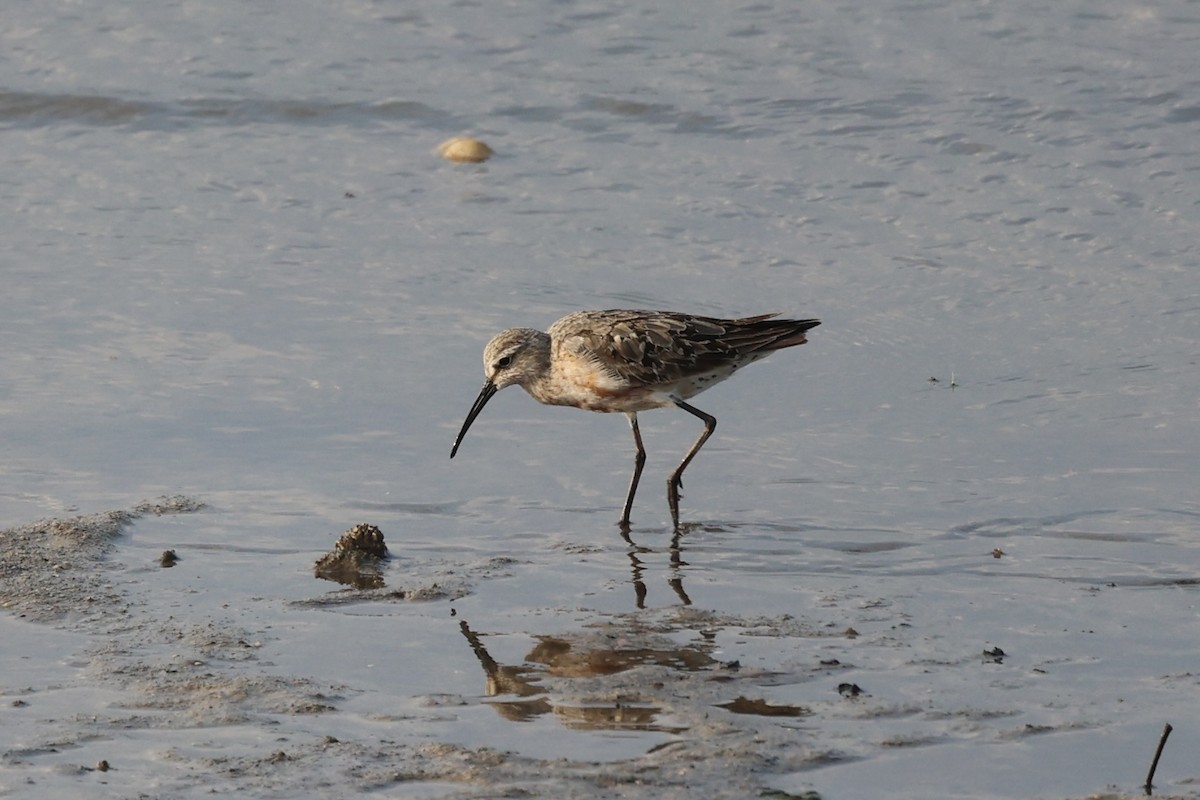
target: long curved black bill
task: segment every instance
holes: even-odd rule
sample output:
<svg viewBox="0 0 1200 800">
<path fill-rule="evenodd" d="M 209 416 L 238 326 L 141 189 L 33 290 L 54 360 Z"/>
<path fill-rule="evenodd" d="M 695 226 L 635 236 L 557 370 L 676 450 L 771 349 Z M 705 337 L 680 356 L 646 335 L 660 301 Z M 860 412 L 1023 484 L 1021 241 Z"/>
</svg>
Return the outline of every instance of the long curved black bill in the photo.
<svg viewBox="0 0 1200 800">
<path fill-rule="evenodd" d="M 485 382 L 479 394 L 471 408 L 455 441 L 449 457 L 453 459 L 461 443 L 471 425 L 487 403 L 498 390 L 494 383 L 489 380 Z"/>
</svg>

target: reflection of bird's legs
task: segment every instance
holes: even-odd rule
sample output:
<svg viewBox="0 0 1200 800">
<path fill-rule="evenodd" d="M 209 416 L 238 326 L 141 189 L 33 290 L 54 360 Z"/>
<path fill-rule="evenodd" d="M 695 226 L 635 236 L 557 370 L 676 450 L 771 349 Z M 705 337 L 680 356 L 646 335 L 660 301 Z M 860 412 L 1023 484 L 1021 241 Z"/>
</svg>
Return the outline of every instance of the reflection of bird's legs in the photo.
<svg viewBox="0 0 1200 800">
<path fill-rule="evenodd" d="M 644 566 L 636 553 L 647 551 L 634 543 L 629 534 L 629 526 L 623 526 L 621 530 L 622 537 L 629 544 L 628 555 L 631 563 L 632 575 L 631 581 L 635 590 L 636 607 L 644 610 L 647 593 L 647 588 L 642 578 L 644 571 Z"/>
<path fill-rule="evenodd" d="M 681 567 L 687 567 L 687 562 L 683 561 L 681 556 L 682 552 L 681 542 L 682 534 L 677 531 L 672 538 L 670 549 L 670 556 L 672 575 L 668 580 L 668 584 L 670 585 L 684 605 L 691 605 L 691 601 L 683 587 L 683 576 Z"/>
</svg>

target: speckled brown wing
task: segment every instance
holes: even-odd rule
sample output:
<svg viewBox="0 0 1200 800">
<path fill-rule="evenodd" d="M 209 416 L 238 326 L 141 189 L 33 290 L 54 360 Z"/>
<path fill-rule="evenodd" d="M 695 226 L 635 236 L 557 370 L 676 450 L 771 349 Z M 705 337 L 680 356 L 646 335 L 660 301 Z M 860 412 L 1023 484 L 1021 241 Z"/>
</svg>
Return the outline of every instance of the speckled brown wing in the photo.
<svg viewBox="0 0 1200 800">
<path fill-rule="evenodd" d="M 556 323 L 549 331 L 557 346 L 586 357 L 610 375 L 632 386 L 656 385 L 670 383 L 692 375 L 721 371 L 762 358 L 772 350 L 805 343 L 804 331 L 820 323 L 815 320 L 775 320 L 777 313 L 730 320 L 666 312 L 635 310 L 608 310 L 572 314 Z"/>
</svg>

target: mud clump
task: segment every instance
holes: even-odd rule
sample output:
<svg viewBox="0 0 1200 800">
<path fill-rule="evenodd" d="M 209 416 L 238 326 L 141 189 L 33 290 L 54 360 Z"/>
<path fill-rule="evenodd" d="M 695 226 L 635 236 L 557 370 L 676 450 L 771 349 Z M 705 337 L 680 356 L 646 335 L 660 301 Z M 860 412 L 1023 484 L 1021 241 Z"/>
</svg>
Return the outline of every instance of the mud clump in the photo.
<svg viewBox="0 0 1200 800">
<path fill-rule="evenodd" d="M 358 524 L 347 531 L 337 540 L 333 550 L 316 561 L 314 568 L 315 577 L 351 586 L 357 589 L 377 589 L 384 585 L 382 573 L 384 562 L 390 557 L 383 536 L 378 527 L 368 524 Z"/>
</svg>

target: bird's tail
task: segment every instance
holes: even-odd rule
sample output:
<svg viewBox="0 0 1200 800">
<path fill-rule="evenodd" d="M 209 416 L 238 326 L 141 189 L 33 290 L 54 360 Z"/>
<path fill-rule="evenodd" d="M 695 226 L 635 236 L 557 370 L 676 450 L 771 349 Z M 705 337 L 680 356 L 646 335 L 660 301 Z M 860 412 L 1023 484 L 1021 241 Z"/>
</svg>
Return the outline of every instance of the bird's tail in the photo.
<svg viewBox="0 0 1200 800">
<path fill-rule="evenodd" d="M 776 313 L 734 320 L 735 330 L 730 332 L 730 336 L 742 339 L 755 350 L 770 351 L 800 345 L 807 342 L 805 331 L 820 325 L 820 320 L 814 319 L 799 320 L 775 319 Z"/>
</svg>

